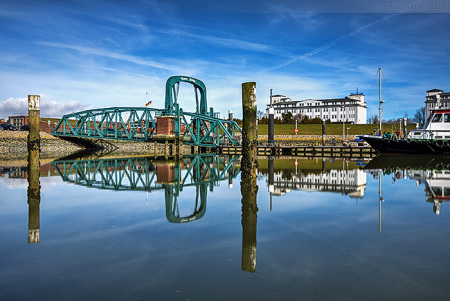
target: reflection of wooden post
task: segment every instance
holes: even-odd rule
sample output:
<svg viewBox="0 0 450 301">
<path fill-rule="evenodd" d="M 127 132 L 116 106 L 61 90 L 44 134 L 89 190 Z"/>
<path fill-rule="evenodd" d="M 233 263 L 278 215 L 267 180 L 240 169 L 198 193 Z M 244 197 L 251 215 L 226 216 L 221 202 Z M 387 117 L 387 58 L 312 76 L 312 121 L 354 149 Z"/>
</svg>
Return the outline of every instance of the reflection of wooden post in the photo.
<svg viewBox="0 0 450 301">
<path fill-rule="evenodd" d="M 243 177 L 256 177 L 257 159 L 256 160 L 257 152 L 257 122 L 256 113 L 257 109 L 256 102 L 256 82 L 248 82 L 242 84 L 242 96 L 243 116 L 242 139 L 242 155 L 241 168 Z"/>
<path fill-rule="evenodd" d="M 40 200 L 39 164 L 40 140 L 39 127 L 40 111 L 39 107 L 40 99 L 40 95 L 28 95 L 28 109 L 29 131 L 27 148 L 28 146 L 28 168 L 29 172 L 28 179 L 28 192 L 27 190 L 29 208 L 28 241 L 30 243 L 40 243 L 40 216 L 39 212 Z"/>
<path fill-rule="evenodd" d="M 242 270 L 250 272 L 255 272 L 256 268 L 256 247 L 257 243 L 256 239 L 257 221 L 257 213 L 258 209 L 257 204 L 257 195 L 258 187 L 256 184 L 256 177 L 252 178 L 243 178 L 241 182 L 242 208 L 242 222 L 241 220 L 242 228 L 242 259 L 241 266 Z"/>
</svg>

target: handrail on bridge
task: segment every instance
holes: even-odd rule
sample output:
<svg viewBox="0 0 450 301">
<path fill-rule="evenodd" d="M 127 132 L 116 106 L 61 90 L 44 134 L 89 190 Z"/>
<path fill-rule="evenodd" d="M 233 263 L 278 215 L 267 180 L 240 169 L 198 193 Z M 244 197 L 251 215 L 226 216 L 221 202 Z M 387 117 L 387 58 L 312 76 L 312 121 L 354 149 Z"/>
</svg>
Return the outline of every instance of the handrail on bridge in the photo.
<svg viewBox="0 0 450 301">
<path fill-rule="evenodd" d="M 194 78 L 179 76 L 173 76 L 166 81 L 166 90 L 165 109 L 142 107 L 112 107 L 87 110 L 64 115 L 52 132 L 53 136 L 63 137 L 107 139 L 150 142 L 154 141 L 171 140 L 181 141 L 186 144 L 209 147 L 216 147 L 222 145 L 240 145 L 238 133 L 241 133 L 241 129 L 236 122 L 232 120 L 220 119 L 213 110 L 207 111 L 206 88 L 202 81 Z M 184 112 L 177 102 L 178 90 L 180 82 L 190 83 L 194 86 L 196 102 L 196 112 Z"/>
</svg>

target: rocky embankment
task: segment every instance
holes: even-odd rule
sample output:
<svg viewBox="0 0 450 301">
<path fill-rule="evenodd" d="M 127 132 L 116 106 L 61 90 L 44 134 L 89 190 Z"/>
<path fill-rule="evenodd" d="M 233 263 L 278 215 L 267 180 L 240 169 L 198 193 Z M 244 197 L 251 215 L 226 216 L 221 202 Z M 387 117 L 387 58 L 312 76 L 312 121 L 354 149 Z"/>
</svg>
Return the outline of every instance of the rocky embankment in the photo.
<svg viewBox="0 0 450 301">
<path fill-rule="evenodd" d="M 28 155 L 27 146 L 27 131 L 0 131 L 0 161 L 5 161 L 18 159 L 21 160 L 26 159 Z M 41 151 L 40 156 L 41 159 L 55 159 L 68 156 L 84 149 L 72 143 L 53 136 L 45 132 L 40 132 L 41 141 L 40 142 Z M 140 155 L 155 155 L 155 143 L 120 141 L 116 141 L 108 140 L 107 143 L 112 143 L 112 147 L 108 147 L 100 153 L 108 153 L 112 150 L 115 155 L 125 155 L 129 156 Z M 164 144 L 157 144 L 157 154 L 164 154 L 165 148 Z M 187 145 L 183 149 L 183 153 L 188 154 L 190 149 Z"/>
<path fill-rule="evenodd" d="M 27 158 L 27 139 L 28 131 L 0 131 L 0 159 L 8 159 Z M 41 148 L 41 157 L 44 158 L 64 156 L 82 149 L 81 148 L 71 143 L 55 137 L 45 132 L 40 132 L 41 142 L 40 144 Z"/>
</svg>

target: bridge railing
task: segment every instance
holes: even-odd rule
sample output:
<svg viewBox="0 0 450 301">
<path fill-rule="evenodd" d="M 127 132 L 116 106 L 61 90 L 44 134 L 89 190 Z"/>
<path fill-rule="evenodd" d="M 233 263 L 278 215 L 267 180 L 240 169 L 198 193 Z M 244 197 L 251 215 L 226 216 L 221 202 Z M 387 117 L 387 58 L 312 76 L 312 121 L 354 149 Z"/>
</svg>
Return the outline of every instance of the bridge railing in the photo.
<svg viewBox="0 0 450 301">
<path fill-rule="evenodd" d="M 161 109 L 130 107 L 114 107 L 100 109 L 88 110 L 65 115 L 56 126 L 52 133 L 54 136 L 85 138 L 93 138 L 135 141 L 158 141 L 170 139 L 178 139 L 187 144 L 210 147 L 215 147 L 221 145 L 240 145 L 239 134 L 241 130 L 235 121 L 222 119 L 215 117 L 213 112 L 202 114 L 185 112 L 177 107 L 174 115 L 167 116 L 167 112 Z M 158 125 L 158 118 L 162 118 L 160 123 L 164 121 L 164 127 Z"/>
</svg>

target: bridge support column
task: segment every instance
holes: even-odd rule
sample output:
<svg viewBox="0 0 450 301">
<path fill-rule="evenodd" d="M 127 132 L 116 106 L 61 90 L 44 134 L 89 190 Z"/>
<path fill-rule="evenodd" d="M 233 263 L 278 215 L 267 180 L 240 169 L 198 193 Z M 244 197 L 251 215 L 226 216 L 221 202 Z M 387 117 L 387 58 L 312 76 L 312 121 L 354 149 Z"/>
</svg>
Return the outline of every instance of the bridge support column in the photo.
<svg viewBox="0 0 450 301">
<path fill-rule="evenodd" d="M 181 139 L 177 139 L 176 144 L 176 153 L 177 153 L 176 155 L 181 158 L 183 157 L 183 144 Z"/>
<path fill-rule="evenodd" d="M 168 159 L 169 153 L 169 145 L 168 140 L 165 140 L 164 151 L 164 155 L 166 160 Z"/>
<path fill-rule="evenodd" d="M 154 157 L 157 157 L 158 155 L 158 145 L 156 141 L 154 143 Z"/>
</svg>

